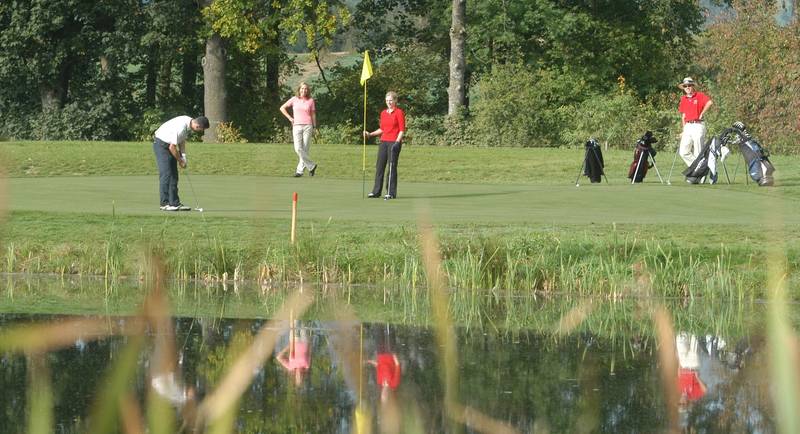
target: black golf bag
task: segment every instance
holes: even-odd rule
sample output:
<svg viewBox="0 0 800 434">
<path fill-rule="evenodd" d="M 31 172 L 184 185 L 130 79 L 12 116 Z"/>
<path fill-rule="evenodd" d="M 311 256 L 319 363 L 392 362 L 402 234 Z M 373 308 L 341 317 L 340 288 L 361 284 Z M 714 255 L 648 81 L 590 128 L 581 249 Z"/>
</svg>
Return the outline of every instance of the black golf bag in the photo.
<svg viewBox="0 0 800 434">
<path fill-rule="evenodd" d="M 583 175 L 587 176 L 593 184 L 601 182 L 601 177 L 604 173 L 604 162 L 601 147 L 595 139 L 590 139 L 585 144 L 585 151 Z"/>
<path fill-rule="evenodd" d="M 719 154 L 717 151 L 720 142 L 717 137 L 711 137 L 703 146 L 697 158 L 692 163 L 683 173 L 686 177 L 687 182 L 693 184 L 703 183 L 707 177 L 711 184 L 715 184 L 717 180 L 717 173 L 715 169 L 712 173 L 710 165 L 716 165 L 710 161 Z"/>
<path fill-rule="evenodd" d="M 657 151 L 650 146 L 658 140 L 654 138 L 651 131 L 647 131 L 636 143 L 634 151 L 633 160 L 629 167 L 628 178 L 637 183 L 642 182 L 646 175 L 648 170 L 652 165 L 649 159 L 655 157 Z"/>
<path fill-rule="evenodd" d="M 722 134 L 723 140 L 726 142 L 738 139 L 739 148 L 746 164 L 749 176 L 760 186 L 771 186 L 775 183 L 772 175 L 775 169 L 770 160 L 768 151 L 759 144 L 750 134 L 742 122 L 735 122 L 732 127 L 725 130 Z"/>
</svg>

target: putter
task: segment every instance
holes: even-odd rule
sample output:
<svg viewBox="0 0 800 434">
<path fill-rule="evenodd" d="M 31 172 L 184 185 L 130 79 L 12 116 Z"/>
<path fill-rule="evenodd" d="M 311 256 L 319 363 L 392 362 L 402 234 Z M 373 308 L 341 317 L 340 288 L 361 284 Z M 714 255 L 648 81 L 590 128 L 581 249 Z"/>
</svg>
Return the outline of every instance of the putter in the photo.
<svg viewBox="0 0 800 434">
<path fill-rule="evenodd" d="M 195 203 L 195 208 L 192 209 L 202 213 L 204 210 L 201 206 L 200 208 L 197 198 L 196 192 L 193 186 L 189 172 L 188 168 L 187 166 L 184 170 L 187 179 L 193 194 L 193 196 Z"/>
<path fill-rule="evenodd" d="M 680 148 L 678 147 L 675 152 L 673 160 L 668 176 L 667 181 L 667 185 L 671 185 L 671 175 L 673 171 L 677 158 L 679 151 Z"/>
</svg>

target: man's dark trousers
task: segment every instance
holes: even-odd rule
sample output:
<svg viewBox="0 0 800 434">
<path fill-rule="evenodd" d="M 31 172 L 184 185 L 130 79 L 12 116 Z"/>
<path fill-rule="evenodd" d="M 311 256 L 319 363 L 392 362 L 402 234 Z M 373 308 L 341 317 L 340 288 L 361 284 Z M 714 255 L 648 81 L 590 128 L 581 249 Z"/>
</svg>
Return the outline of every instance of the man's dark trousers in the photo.
<svg viewBox="0 0 800 434">
<path fill-rule="evenodd" d="M 178 194 L 178 180 L 179 178 L 177 161 L 169 151 L 169 144 L 156 138 L 153 145 L 155 155 L 159 172 L 159 182 L 160 204 L 162 206 L 168 205 L 177 206 L 181 204 Z"/>
<path fill-rule="evenodd" d="M 403 144 L 397 142 L 381 141 L 379 147 L 376 165 L 375 183 L 372 192 L 375 195 L 380 195 L 382 190 L 384 179 L 384 174 L 388 158 L 389 168 L 389 174 L 387 192 L 391 197 L 396 197 L 397 185 L 397 168 L 399 155 Z"/>
</svg>

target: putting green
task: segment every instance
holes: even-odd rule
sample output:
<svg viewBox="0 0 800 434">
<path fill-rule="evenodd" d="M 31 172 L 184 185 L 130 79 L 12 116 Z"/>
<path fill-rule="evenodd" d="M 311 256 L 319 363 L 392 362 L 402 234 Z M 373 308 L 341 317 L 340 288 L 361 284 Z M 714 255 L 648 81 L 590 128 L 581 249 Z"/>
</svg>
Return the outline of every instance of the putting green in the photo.
<svg viewBox="0 0 800 434">
<path fill-rule="evenodd" d="M 795 200 L 784 196 L 780 190 L 740 185 L 663 185 L 653 181 L 639 185 L 621 184 L 582 184 L 579 188 L 566 179 L 563 185 L 504 185 L 400 182 L 397 200 L 363 199 L 361 181 L 305 177 L 299 178 L 201 175 L 191 176 L 191 181 L 184 175 L 180 182 L 180 193 L 184 204 L 204 207 L 206 217 L 222 216 L 288 218 L 293 191 L 299 194 L 299 214 L 302 219 L 362 220 L 376 222 L 403 222 L 416 220 L 421 210 L 427 210 L 436 223 L 546 224 L 633 223 L 731 224 L 800 223 L 800 207 Z M 136 215 L 159 214 L 156 176 L 77 177 L 10 178 L 10 210 L 80 213 L 112 213 Z M 200 212 L 183 212 L 183 218 L 200 218 Z M 368 190 L 372 180 L 367 180 Z"/>
</svg>

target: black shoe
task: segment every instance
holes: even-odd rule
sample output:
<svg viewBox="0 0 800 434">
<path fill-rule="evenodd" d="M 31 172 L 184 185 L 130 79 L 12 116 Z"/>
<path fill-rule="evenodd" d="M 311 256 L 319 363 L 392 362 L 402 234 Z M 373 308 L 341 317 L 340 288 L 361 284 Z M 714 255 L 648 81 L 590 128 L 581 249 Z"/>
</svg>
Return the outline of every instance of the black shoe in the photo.
<svg viewBox="0 0 800 434">
<path fill-rule="evenodd" d="M 295 177 L 301 177 L 304 175 L 301 173 L 296 173 L 292 176 Z"/>
<path fill-rule="evenodd" d="M 378 198 L 380 197 L 380 193 L 375 193 L 371 192 L 367 194 L 368 199 L 369 198 Z"/>
<path fill-rule="evenodd" d="M 318 166 L 318 164 L 316 164 L 309 172 L 310 176 L 315 176 L 315 172 Z"/>
</svg>

